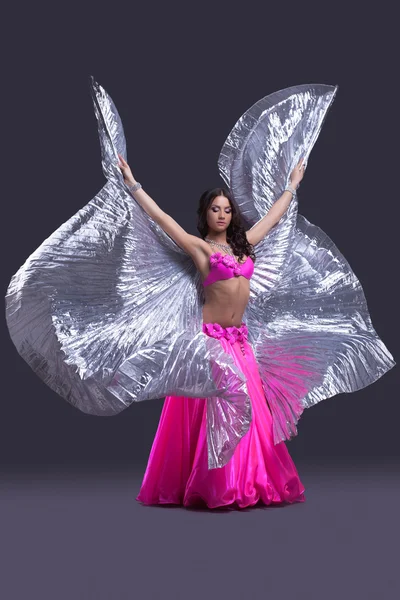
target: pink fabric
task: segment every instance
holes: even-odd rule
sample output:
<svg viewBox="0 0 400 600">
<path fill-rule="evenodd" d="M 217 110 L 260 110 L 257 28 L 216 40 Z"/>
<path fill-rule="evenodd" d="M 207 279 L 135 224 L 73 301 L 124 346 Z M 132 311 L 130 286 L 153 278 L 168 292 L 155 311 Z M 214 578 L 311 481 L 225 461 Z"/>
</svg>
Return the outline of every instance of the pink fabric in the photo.
<svg viewBox="0 0 400 600">
<path fill-rule="evenodd" d="M 244 263 L 239 263 L 232 255 L 223 255 L 218 252 L 210 255 L 210 272 L 203 282 L 203 286 L 209 285 L 219 280 L 223 280 L 242 275 L 248 279 L 250 279 L 254 271 L 254 265 L 253 261 L 249 256 Z"/>
<path fill-rule="evenodd" d="M 246 375 L 253 412 L 253 419 L 248 432 L 240 441 L 232 458 L 224 467 L 209 470 L 207 462 L 206 399 L 166 396 L 141 487 L 136 500 L 146 504 L 177 504 L 185 506 L 195 506 L 243 508 L 260 503 L 267 505 L 284 502 L 289 503 L 305 501 L 304 488 L 284 441 L 274 446 L 272 434 L 272 417 L 268 407 L 251 345 L 245 340 L 228 341 L 224 336 L 219 339 L 226 352 L 233 355 L 235 362 Z"/>
<path fill-rule="evenodd" d="M 209 336 L 217 339 L 221 339 L 223 337 L 232 344 L 236 341 L 243 342 L 241 341 L 247 340 L 248 334 L 248 329 L 243 321 L 240 327 L 233 326 L 225 328 L 218 323 L 203 323 L 202 331 Z"/>
</svg>

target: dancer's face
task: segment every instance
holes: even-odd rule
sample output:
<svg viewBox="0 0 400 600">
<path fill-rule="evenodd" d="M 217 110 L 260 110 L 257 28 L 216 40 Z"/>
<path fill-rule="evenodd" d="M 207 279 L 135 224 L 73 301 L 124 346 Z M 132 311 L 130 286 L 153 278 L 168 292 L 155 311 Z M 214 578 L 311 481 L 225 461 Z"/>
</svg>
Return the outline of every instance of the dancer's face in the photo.
<svg viewBox="0 0 400 600">
<path fill-rule="evenodd" d="M 229 200 L 224 196 L 216 196 L 207 211 L 207 222 L 209 229 L 213 231 L 219 233 L 227 230 L 232 218 L 232 209 Z"/>
</svg>

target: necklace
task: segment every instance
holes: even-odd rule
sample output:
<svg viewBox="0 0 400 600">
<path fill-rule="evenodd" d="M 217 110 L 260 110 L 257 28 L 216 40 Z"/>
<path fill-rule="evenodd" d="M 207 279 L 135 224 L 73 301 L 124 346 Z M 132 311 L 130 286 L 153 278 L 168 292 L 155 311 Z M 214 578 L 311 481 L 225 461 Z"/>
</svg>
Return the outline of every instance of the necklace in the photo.
<svg viewBox="0 0 400 600">
<path fill-rule="evenodd" d="M 227 251 L 227 253 L 233 256 L 234 255 L 231 247 L 229 246 L 231 245 L 222 244 L 208 238 L 204 238 L 206 239 L 204 240 L 210 244 L 217 246 L 217 247 Z"/>
</svg>

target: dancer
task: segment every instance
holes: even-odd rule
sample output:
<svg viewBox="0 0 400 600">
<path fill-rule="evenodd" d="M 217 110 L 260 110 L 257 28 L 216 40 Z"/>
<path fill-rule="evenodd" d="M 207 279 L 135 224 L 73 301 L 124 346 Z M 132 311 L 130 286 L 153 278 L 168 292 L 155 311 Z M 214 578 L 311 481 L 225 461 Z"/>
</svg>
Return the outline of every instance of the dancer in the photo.
<svg viewBox="0 0 400 600">
<path fill-rule="evenodd" d="M 250 294 L 250 279 L 254 271 L 254 248 L 279 221 L 287 209 L 303 177 L 305 165 L 302 158 L 291 174 L 290 184 L 266 215 L 257 225 L 246 232 L 241 222 L 239 213 L 227 188 L 218 188 L 204 192 L 200 199 L 198 229 L 203 237 L 190 235 L 172 218 L 163 211 L 135 179 L 127 162 L 119 155 L 124 180 L 136 200 L 172 239 L 189 254 L 201 274 L 205 291 L 205 302 L 203 306 L 203 333 L 220 340 L 224 350 L 232 355 L 237 365 L 245 373 L 252 409 L 252 421 L 248 433 L 242 438 L 229 462 L 220 469 L 207 469 L 206 402 L 204 398 L 168 396 L 165 401 L 138 499 L 145 504 L 180 504 L 194 506 L 245 508 L 260 501 L 267 505 L 284 502 L 304 501 L 304 487 L 300 480 L 293 462 L 284 443 L 273 446 L 272 419 L 266 400 L 252 347 L 247 340 L 247 329 L 242 319 Z"/>
<path fill-rule="evenodd" d="M 298 85 L 265 96 L 242 115 L 225 141 L 217 163 L 227 187 L 207 192 L 201 199 L 199 222 L 201 238 L 189 236 L 156 205 L 129 173 L 124 132 L 118 111 L 107 92 L 91 77 L 90 86 L 99 129 L 105 185 L 93 199 L 44 241 L 11 279 L 6 296 L 6 316 L 10 335 L 19 353 L 46 384 L 80 410 L 93 415 L 114 415 L 135 402 L 166 397 L 163 410 L 138 501 L 241 507 L 261 502 L 303 501 L 305 491 L 283 442 L 297 434 L 297 424 L 304 409 L 338 393 L 355 391 L 374 382 L 396 364 L 372 325 L 362 287 L 345 258 L 325 233 L 298 213 L 297 195 L 286 188 L 297 184 L 338 88 L 321 84 Z"/>
</svg>

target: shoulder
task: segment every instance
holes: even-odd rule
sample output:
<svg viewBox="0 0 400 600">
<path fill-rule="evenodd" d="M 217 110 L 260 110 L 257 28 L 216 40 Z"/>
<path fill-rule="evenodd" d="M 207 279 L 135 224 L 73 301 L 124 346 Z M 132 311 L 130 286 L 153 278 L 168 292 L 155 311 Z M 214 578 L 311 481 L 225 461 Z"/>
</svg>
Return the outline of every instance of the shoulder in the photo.
<svg viewBox="0 0 400 600">
<path fill-rule="evenodd" d="M 203 277 L 207 276 L 209 269 L 209 262 L 212 252 L 209 244 L 199 237 L 194 235 L 188 234 L 188 241 L 187 239 L 188 246 L 184 249 L 191 257 L 196 267 Z"/>
<path fill-rule="evenodd" d="M 205 256 L 209 256 L 211 252 L 210 251 L 210 245 L 206 242 L 200 237 L 195 235 L 188 234 L 185 245 L 186 245 L 185 251 L 189 253 L 192 257 L 200 254 Z"/>
</svg>

